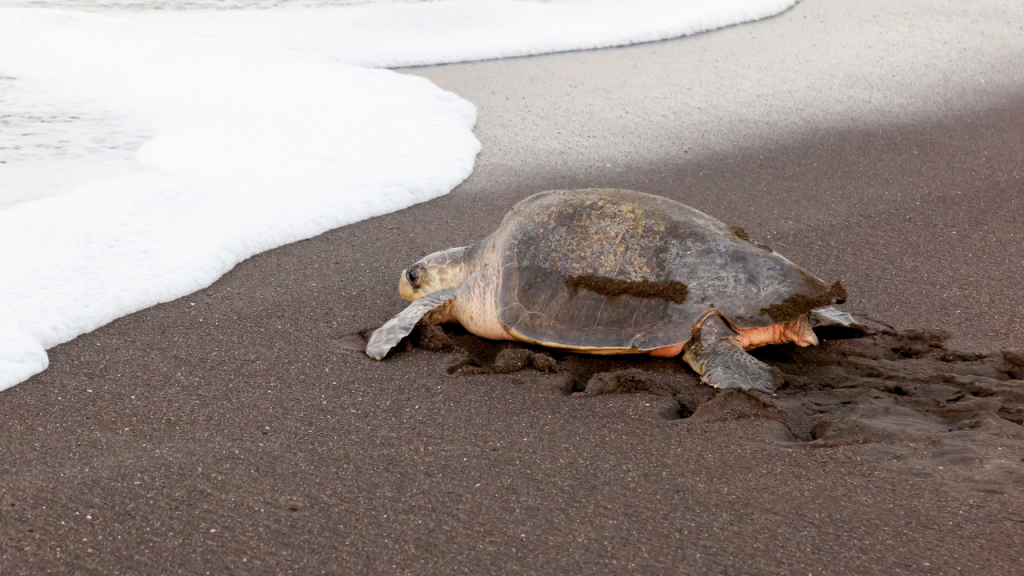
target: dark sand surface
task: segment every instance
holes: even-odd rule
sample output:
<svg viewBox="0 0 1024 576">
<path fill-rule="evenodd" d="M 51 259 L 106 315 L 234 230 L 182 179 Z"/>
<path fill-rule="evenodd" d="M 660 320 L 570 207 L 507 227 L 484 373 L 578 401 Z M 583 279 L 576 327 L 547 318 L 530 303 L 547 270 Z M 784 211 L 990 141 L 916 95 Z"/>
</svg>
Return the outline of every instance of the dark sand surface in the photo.
<svg viewBox="0 0 1024 576">
<path fill-rule="evenodd" d="M 525 371 L 502 375 L 448 376 L 447 369 L 464 355 L 411 349 L 379 363 L 345 349 L 352 333 L 378 324 L 403 307 L 393 288 L 398 270 L 427 251 L 470 242 L 489 232 L 516 200 L 539 189 L 591 186 L 595 180 L 555 171 L 490 180 L 474 177 L 447 198 L 345 228 L 253 258 L 201 293 L 127 317 L 51 351 L 51 369 L 3 394 L 0 474 L 0 564 L 5 574 L 51 571 L 110 573 L 227 572 L 604 573 L 1024 573 L 1024 427 L 1020 427 L 1020 387 L 1012 398 L 1012 369 L 960 354 L 939 369 L 938 348 L 885 353 L 856 369 L 865 379 L 851 402 L 837 372 L 820 372 L 780 390 L 781 407 L 696 387 L 689 373 L 672 361 L 561 359 L 593 373 L 631 367 L 651 375 L 652 391 L 592 396 L 566 394 L 566 374 Z M 625 170 L 601 184 L 642 189 L 686 201 L 746 230 L 825 278 L 841 277 L 853 297 L 847 308 L 899 327 L 942 328 L 961 349 L 1021 348 L 1020 327 L 996 317 L 1020 318 L 1023 97 L 1012 104 L 934 125 L 808 136 L 791 145 L 690 162 L 686 156 Z M 749 186 L 774 192 L 761 214 L 738 192 Z M 666 419 L 678 406 L 688 392 L 693 418 Z M 931 363 L 916 372 L 898 367 L 930 354 Z M 762 357 L 785 368 L 789 350 Z"/>
<path fill-rule="evenodd" d="M 940 119 L 883 127 L 809 130 L 784 142 L 741 144 L 729 152 L 694 154 L 683 147 L 629 161 L 603 172 L 562 163 L 516 167 L 487 142 L 475 175 L 449 196 L 254 257 L 202 292 L 137 313 L 50 351 L 50 369 L 0 395 L 0 574 L 359 573 L 1024 574 L 1024 407 L 1017 359 L 998 350 L 1024 350 L 1024 95 L 1018 92 Z M 776 349 L 760 356 L 785 372 L 787 383 L 774 398 L 706 389 L 677 361 L 555 355 L 560 371 L 448 376 L 466 351 L 434 352 L 412 345 L 379 363 L 347 349 L 358 331 L 376 326 L 404 307 L 395 290 L 399 270 L 429 251 L 470 243 L 491 232 L 514 202 L 539 190 L 594 186 L 631 188 L 675 198 L 737 226 L 828 281 L 841 278 L 851 297 L 844 309 L 903 330 L 836 342 L 812 350 Z M 503 347 L 447 331 L 485 367 Z M 941 329 L 952 335 L 944 344 L 936 333 L 907 333 L 915 329 Z"/>
</svg>

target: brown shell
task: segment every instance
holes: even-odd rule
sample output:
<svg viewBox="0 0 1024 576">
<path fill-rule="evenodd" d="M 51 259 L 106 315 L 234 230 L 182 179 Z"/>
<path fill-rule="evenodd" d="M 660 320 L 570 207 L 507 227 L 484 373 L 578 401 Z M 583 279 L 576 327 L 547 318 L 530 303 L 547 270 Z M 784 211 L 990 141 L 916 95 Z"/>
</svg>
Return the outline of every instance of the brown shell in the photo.
<svg viewBox="0 0 1024 576">
<path fill-rule="evenodd" d="M 706 312 L 717 309 L 736 327 L 758 327 L 789 321 L 811 310 L 846 298 L 837 282 L 832 288 L 765 246 L 752 242 L 740 228 L 731 228 L 697 210 L 665 198 L 626 190 L 593 189 L 543 192 L 524 199 L 511 210 L 500 227 L 485 243 L 494 242 L 501 275 L 496 302 L 500 321 L 512 333 L 527 340 L 570 348 L 647 350 L 688 342 L 695 325 Z"/>
</svg>

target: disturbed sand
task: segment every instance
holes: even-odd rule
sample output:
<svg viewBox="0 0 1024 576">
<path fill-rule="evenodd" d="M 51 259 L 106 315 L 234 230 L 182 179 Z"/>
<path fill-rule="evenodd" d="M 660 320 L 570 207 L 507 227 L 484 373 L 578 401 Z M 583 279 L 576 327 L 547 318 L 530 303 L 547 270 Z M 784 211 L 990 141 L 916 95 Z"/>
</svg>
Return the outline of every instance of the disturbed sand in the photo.
<svg viewBox="0 0 1024 576">
<path fill-rule="evenodd" d="M 981 458 L 973 445 L 986 446 L 994 437 L 1017 453 L 1024 445 L 1024 354 L 1007 351 L 992 353 L 965 353 L 945 347 L 949 334 L 938 330 L 898 331 L 885 327 L 865 332 L 832 328 L 817 329 L 821 346 L 802 348 L 792 345 L 763 347 L 751 353 L 779 370 L 778 388 L 771 394 L 733 390 L 721 391 L 701 384 L 697 375 L 678 360 L 644 357 L 594 357 L 508 342 L 483 341 L 459 328 L 432 326 L 418 329 L 405 344 L 403 352 L 416 348 L 436 352 L 462 352 L 461 357 L 445 370 L 449 375 L 508 374 L 529 370 L 561 376 L 553 381 L 566 395 L 647 394 L 659 397 L 660 416 L 666 420 L 689 419 L 694 423 L 750 418 L 777 421 L 781 439 L 820 448 L 867 443 L 895 443 L 910 440 L 943 447 L 939 457 Z M 1024 478 L 1012 461 L 1008 467 L 995 471 L 984 491 L 1001 494 L 1024 490 Z M 357 345 L 358 334 L 348 341 Z"/>
<path fill-rule="evenodd" d="M 690 39 L 616 50 L 416 70 L 479 104 L 483 151 L 475 174 L 449 196 L 253 257 L 202 292 L 131 315 L 50 351 L 51 368 L 0 395 L 0 573 L 727 573 L 829 573 L 1024 574 L 1024 393 L 1021 382 L 1024 319 L 1024 88 L 962 98 L 940 113 L 839 127 L 816 123 L 768 142 L 757 129 L 707 136 L 736 143 L 692 148 L 669 133 L 642 132 L 665 119 L 638 120 L 636 131 L 658 141 L 625 161 L 613 142 L 602 158 L 590 110 L 571 106 L 601 90 L 621 106 L 632 98 L 629 82 L 596 77 L 576 97 L 569 78 L 584 65 L 608 69 L 633 60 L 670 73 L 679 55 L 739 32 L 792 31 L 817 3 L 804 3 L 778 19 Z M 774 347 L 756 353 L 782 372 L 785 383 L 773 396 L 707 389 L 676 359 L 587 357 L 482 341 L 451 327 L 419 336 L 381 363 L 358 353 L 359 333 L 379 325 L 404 307 L 395 290 L 400 270 L 427 252 L 474 242 L 492 231 L 515 202 L 540 190 L 594 186 L 637 189 L 682 201 L 748 233 L 826 280 L 841 279 L 851 298 L 843 308 L 868 320 L 872 332 L 861 338 L 828 340 L 819 348 Z M 495 101 L 459 90 L 483 77 L 542 92 L 580 127 L 568 157 L 529 152 L 529 134 L 551 136 L 542 116 L 494 117 Z M 519 148 L 501 149 L 509 125 Z"/>
</svg>

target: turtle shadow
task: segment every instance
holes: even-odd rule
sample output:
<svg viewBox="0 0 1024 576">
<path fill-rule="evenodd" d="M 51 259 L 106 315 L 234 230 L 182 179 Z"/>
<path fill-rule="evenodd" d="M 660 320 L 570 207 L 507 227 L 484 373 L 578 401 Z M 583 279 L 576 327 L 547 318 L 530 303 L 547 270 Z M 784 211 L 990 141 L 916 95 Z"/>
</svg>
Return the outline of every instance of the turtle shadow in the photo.
<svg viewBox="0 0 1024 576">
<path fill-rule="evenodd" d="M 698 375 L 678 358 L 660 358 L 644 355 L 589 355 L 542 347 L 514 341 L 495 341 L 476 337 L 457 324 L 418 326 L 395 351 L 396 356 L 414 349 L 444 353 L 461 352 L 461 357 L 446 367 L 446 374 L 455 377 L 492 374 L 507 374 L 530 370 L 554 375 L 557 388 L 566 396 L 594 397 L 612 394 L 646 394 L 660 397 L 662 401 L 657 404 L 658 415 L 665 420 L 681 420 L 696 417 L 694 421 L 701 422 L 747 418 L 770 418 L 783 420 L 778 414 L 765 412 L 765 403 L 754 394 L 736 390 L 719 390 L 702 384 Z"/>
<path fill-rule="evenodd" d="M 661 395 L 672 395 L 681 387 L 699 387 L 699 378 L 677 359 L 656 358 L 644 355 L 614 356 L 588 355 L 531 345 L 522 342 L 486 340 L 473 335 L 456 325 L 420 327 L 416 330 L 428 336 L 416 336 L 414 343 L 421 339 L 434 340 L 442 333 L 451 341 L 453 346 L 464 353 L 464 357 L 447 368 L 448 375 L 459 376 L 478 374 L 505 374 L 527 369 L 561 375 L 564 382 L 560 387 L 565 395 L 579 394 L 593 396 L 606 394 L 644 392 Z"/>
<path fill-rule="evenodd" d="M 662 401 L 655 404 L 659 416 L 665 420 L 688 420 L 699 423 L 744 419 L 767 419 L 785 422 L 785 415 L 780 413 L 766 401 L 761 393 L 738 390 L 720 390 L 703 384 L 697 374 L 679 358 L 661 358 L 644 355 L 591 355 L 547 348 L 511 341 L 500 342 L 483 339 L 469 333 L 459 326 L 448 325 L 423 327 L 418 330 L 434 334 L 429 338 L 436 338 L 443 331 L 455 347 L 464 353 L 464 357 L 448 367 L 448 375 L 459 376 L 478 374 L 505 374 L 531 368 L 560 375 L 557 386 L 567 396 L 594 397 L 615 394 L 645 394 L 659 397 Z"/>
</svg>

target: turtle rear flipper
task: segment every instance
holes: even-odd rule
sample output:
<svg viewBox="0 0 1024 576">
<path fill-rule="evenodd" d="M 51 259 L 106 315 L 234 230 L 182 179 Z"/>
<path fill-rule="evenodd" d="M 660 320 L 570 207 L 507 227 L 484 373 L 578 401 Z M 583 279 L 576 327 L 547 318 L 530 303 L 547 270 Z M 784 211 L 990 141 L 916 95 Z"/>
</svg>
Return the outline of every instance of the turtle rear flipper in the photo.
<svg viewBox="0 0 1024 576">
<path fill-rule="evenodd" d="M 838 338 L 858 338 L 863 336 L 867 333 L 868 329 L 850 314 L 831 307 L 826 307 L 810 310 L 809 315 L 811 328 L 822 333 L 824 337 L 831 339 Z"/>
<path fill-rule="evenodd" d="M 379 328 L 371 335 L 365 351 L 368 356 L 377 360 L 383 359 L 390 350 L 411 333 L 415 326 L 422 320 L 429 324 L 439 323 L 445 319 L 449 310 L 456 298 L 456 289 L 449 289 L 435 292 L 422 297 L 414 302 Z"/>
<path fill-rule="evenodd" d="M 702 382 L 718 388 L 740 388 L 746 390 L 753 389 L 772 394 L 775 388 L 776 379 L 774 371 L 771 367 L 755 358 L 742 349 L 733 338 L 724 338 L 708 343 L 695 342 L 685 352 L 684 359 L 701 377 Z"/>
</svg>

